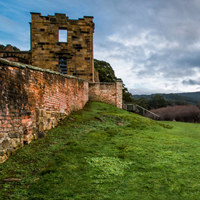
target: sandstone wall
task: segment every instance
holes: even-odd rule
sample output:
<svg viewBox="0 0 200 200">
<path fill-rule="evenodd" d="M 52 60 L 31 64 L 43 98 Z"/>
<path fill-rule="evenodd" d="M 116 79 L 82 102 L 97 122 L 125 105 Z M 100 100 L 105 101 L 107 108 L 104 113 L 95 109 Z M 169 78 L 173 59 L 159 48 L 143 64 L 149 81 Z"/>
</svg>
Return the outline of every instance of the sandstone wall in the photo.
<svg viewBox="0 0 200 200">
<path fill-rule="evenodd" d="M 117 83 L 110 82 L 104 83 L 89 83 L 89 97 L 90 101 L 92 101 L 103 102 L 117 107 L 122 109 L 122 81 L 123 80 L 119 79 L 115 82 Z"/>
<path fill-rule="evenodd" d="M 78 78 L 67 75 L 63 75 L 57 72 L 38 68 L 28 65 L 24 65 L 0 59 L 0 163 L 5 161 L 8 157 L 14 153 L 14 151 L 25 144 L 30 142 L 33 138 L 38 136 L 44 131 L 52 128 L 57 124 L 60 119 L 62 119 L 73 111 L 83 108 L 83 107 L 88 100 L 88 82 Z"/>
<path fill-rule="evenodd" d="M 12 51 L 12 49 L 10 50 L 6 49 L 8 50 L 0 50 L 0 58 L 3 58 L 8 60 L 11 61 L 19 62 L 27 64 L 31 64 L 31 55 L 32 57 L 31 51 Z"/>
<path fill-rule="evenodd" d="M 55 16 L 47 15 L 49 16 L 43 16 L 39 13 L 32 13 L 31 32 L 31 43 L 32 61 L 32 65 L 42 68 L 49 69 L 59 72 L 59 58 L 63 58 L 66 59 L 67 67 L 67 74 L 82 78 L 87 81 L 94 82 L 93 49 L 93 36 L 94 28 L 93 17 L 85 16 L 76 20 L 72 20 L 67 17 L 63 14 L 56 13 Z M 67 32 L 66 37 L 67 41 L 63 42 L 59 41 L 59 30 L 66 30 Z"/>
<path fill-rule="evenodd" d="M 94 82 L 100 82 L 99 78 L 99 74 L 97 70 L 95 68 L 94 71 Z"/>
</svg>

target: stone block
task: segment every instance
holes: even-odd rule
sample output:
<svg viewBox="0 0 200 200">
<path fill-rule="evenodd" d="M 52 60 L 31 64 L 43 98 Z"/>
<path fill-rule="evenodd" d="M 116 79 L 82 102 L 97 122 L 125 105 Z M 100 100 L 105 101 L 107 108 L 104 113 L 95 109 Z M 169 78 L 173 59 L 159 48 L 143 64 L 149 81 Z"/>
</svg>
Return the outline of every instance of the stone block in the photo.
<svg viewBox="0 0 200 200">
<path fill-rule="evenodd" d="M 46 112 L 46 118 L 49 118 L 47 119 L 51 118 L 51 112 L 47 111 L 49 112 Z"/>
<path fill-rule="evenodd" d="M 51 112 L 51 117 L 55 117 L 56 116 L 56 112 Z"/>
<path fill-rule="evenodd" d="M 38 120 L 39 123 L 43 122 L 43 117 L 39 117 L 39 122 Z"/>
<path fill-rule="evenodd" d="M 60 118 L 60 113 L 58 111 L 56 114 L 56 120 L 59 120 Z"/>
<path fill-rule="evenodd" d="M 0 163 L 2 163 L 6 161 L 8 157 L 5 153 L 3 156 L 0 156 Z"/>
<path fill-rule="evenodd" d="M 44 124 L 45 123 L 41 122 L 39 124 L 39 130 L 38 131 L 40 132 L 44 130 Z"/>
<path fill-rule="evenodd" d="M 50 130 L 52 128 L 53 120 L 52 119 L 48 119 L 48 124 L 47 122 L 46 130 Z"/>
<path fill-rule="evenodd" d="M 35 111 L 36 115 L 36 122 L 39 122 L 39 118 L 41 115 L 40 109 L 36 109 Z"/>
<path fill-rule="evenodd" d="M 5 136 L 5 134 L 4 133 L 0 133 L 0 139 L 4 138 Z"/>
<path fill-rule="evenodd" d="M 38 136 L 36 137 L 40 139 L 45 137 L 46 133 L 44 132 L 39 132 L 35 135 Z"/>
<path fill-rule="evenodd" d="M 12 132 L 14 133 L 10 133 L 7 135 L 11 138 L 19 138 L 19 134 L 20 136 L 19 132 Z"/>
<path fill-rule="evenodd" d="M 6 153 L 8 157 L 12 156 L 15 152 L 15 150 L 11 148 L 8 148 L 6 152 Z"/>
<path fill-rule="evenodd" d="M 10 147 L 10 143 L 8 139 L 4 139 L 0 145 L 1 146 L 4 148 L 2 149 L 6 149 Z"/>
<path fill-rule="evenodd" d="M 12 145 L 11 146 L 15 149 L 19 148 L 21 145 L 20 138 L 15 138 L 11 140 Z"/>
<path fill-rule="evenodd" d="M 36 127 L 34 125 L 31 129 L 32 134 L 34 134 L 36 131 Z"/>
<path fill-rule="evenodd" d="M 46 115 L 46 111 L 44 110 L 39 110 L 41 111 L 40 116 L 42 117 Z"/>
<path fill-rule="evenodd" d="M 46 130 L 48 123 L 48 119 L 45 115 L 43 118 L 43 130 Z"/>
<path fill-rule="evenodd" d="M 0 156 L 4 156 L 5 152 L 6 151 L 2 150 L 0 152 Z"/>
</svg>

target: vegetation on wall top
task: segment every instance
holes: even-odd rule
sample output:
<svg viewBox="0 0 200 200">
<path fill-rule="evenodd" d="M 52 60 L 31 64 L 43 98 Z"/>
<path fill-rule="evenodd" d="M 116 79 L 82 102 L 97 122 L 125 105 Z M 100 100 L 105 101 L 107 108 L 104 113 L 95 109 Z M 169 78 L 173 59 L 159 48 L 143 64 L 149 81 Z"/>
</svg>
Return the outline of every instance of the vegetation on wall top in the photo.
<svg viewBox="0 0 200 200">
<path fill-rule="evenodd" d="M 117 80 L 117 76 L 116 78 L 115 73 L 113 69 L 109 63 L 105 61 L 101 61 L 96 59 L 94 59 L 94 66 L 96 70 L 97 70 L 99 74 L 99 78 L 100 82 L 114 82 Z"/>
<path fill-rule="evenodd" d="M 1 44 L 0 45 L 0 50 L 5 50 L 6 48 L 7 47 Z M 20 51 L 20 49 L 16 47 L 11 45 L 11 47 L 12 47 L 14 51 Z"/>
</svg>

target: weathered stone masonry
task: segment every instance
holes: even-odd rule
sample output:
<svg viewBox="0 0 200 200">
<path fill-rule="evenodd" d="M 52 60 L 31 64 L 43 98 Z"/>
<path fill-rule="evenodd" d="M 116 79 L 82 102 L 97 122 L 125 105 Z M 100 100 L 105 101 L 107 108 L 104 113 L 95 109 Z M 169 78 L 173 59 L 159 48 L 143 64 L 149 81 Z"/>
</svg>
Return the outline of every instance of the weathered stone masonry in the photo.
<svg viewBox="0 0 200 200">
<path fill-rule="evenodd" d="M 55 71 L 59 71 L 59 58 L 64 58 L 66 61 L 67 70 L 67 74 L 79 77 L 89 81 L 93 82 L 94 78 L 93 53 L 93 36 L 94 28 L 93 17 L 88 16 L 84 16 L 84 18 L 80 18 L 77 20 L 72 20 L 67 17 L 63 14 L 56 13 L 55 16 L 43 16 L 39 13 L 32 13 L 31 32 L 31 41 L 32 61 L 32 65 L 42 68 L 50 69 Z M 66 41 L 59 42 L 59 30 L 66 30 L 67 32 L 65 36 Z"/>
<path fill-rule="evenodd" d="M 104 82 L 94 83 L 89 83 L 89 99 L 92 101 L 102 102 L 113 105 L 119 108 L 122 108 L 122 80 L 120 79 L 116 80 L 118 81 L 111 83 L 113 82 L 108 82 L 102 83 Z"/>
<path fill-rule="evenodd" d="M 86 102 L 90 99 L 92 101 L 98 101 L 103 102 L 122 108 L 122 83 L 119 79 L 116 83 L 96 83 L 94 84 L 79 78 L 68 75 L 63 75 L 57 72 L 51 71 L 46 69 L 42 69 L 28 65 L 24 65 L 16 62 L 11 62 L 0 58 L 0 163 L 4 162 L 8 157 L 14 153 L 16 149 L 23 146 L 25 143 L 29 143 L 33 138 L 38 136 L 42 132 L 52 128 L 62 119 L 73 111 L 80 109 L 82 109 Z"/>
</svg>

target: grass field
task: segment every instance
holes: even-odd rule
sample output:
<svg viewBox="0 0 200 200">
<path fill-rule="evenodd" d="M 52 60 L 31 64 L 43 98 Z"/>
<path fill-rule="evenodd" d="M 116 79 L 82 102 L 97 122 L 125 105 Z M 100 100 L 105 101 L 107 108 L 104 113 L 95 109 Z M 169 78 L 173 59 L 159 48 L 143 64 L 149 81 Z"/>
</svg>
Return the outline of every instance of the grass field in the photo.
<svg viewBox="0 0 200 200">
<path fill-rule="evenodd" d="M 200 124 L 169 122 L 156 122 L 150 119 L 139 116 L 139 115 L 127 112 L 106 104 L 93 102 L 86 105 L 84 109 L 74 113 L 67 117 L 60 125 L 48 132 L 45 138 L 32 142 L 21 149 L 13 156 L 4 163 L 0 165 L 0 199 L 24 200 L 28 199 L 39 200 L 65 200 L 91 199 L 100 200 L 165 200 L 187 200 L 200 199 Z M 5 182 L 5 178 L 12 178 L 21 179 L 21 181 Z"/>
</svg>

